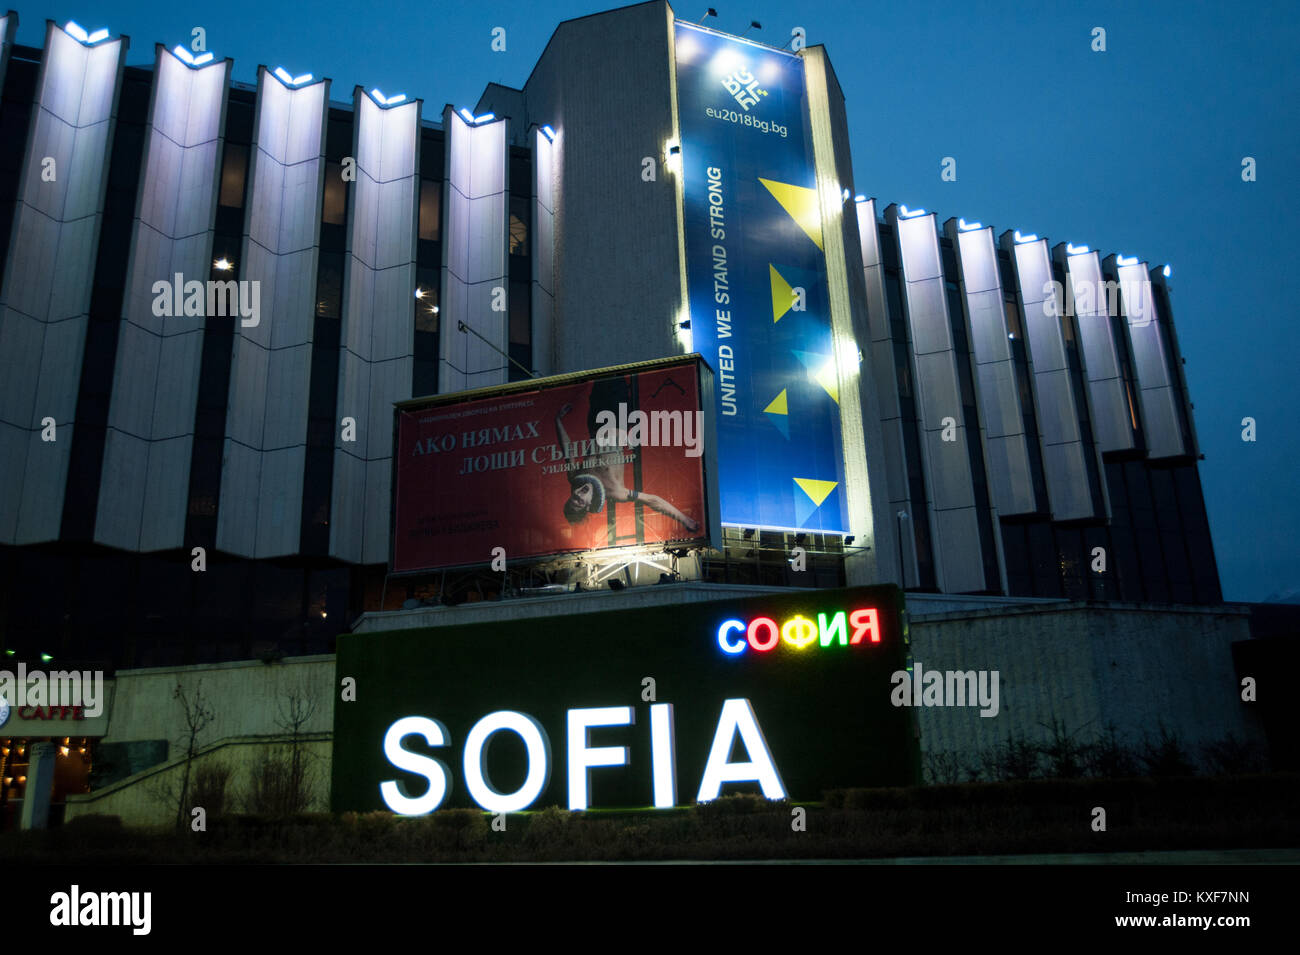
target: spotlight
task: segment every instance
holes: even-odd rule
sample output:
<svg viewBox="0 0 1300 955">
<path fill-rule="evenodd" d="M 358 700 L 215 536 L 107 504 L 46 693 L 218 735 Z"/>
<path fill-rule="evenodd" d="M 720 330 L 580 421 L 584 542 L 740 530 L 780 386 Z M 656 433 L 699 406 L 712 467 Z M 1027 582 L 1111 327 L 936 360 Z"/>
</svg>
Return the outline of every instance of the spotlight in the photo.
<svg viewBox="0 0 1300 955">
<path fill-rule="evenodd" d="M 385 108 L 399 104 L 406 100 L 406 94 L 396 94 L 392 96 L 386 96 L 377 88 L 370 91 L 370 95 L 377 105 Z"/>
<path fill-rule="evenodd" d="M 855 539 L 855 535 L 850 535 L 845 538 L 845 546 L 850 546 L 854 543 Z"/>
<path fill-rule="evenodd" d="M 273 74 L 286 86 L 293 88 L 300 86 L 311 81 L 314 76 L 310 73 L 303 74 L 296 76 L 292 76 L 282 67 L 278 66 L 273 70 Z"/>
<path fill-rule="evenodd" d="M 173 55 L 192 68 L 197 68 L 211 61 L 215 55 L 211 52 L 205 52 L 196 57 L 185 47 L 181 45 L 177 45 L 172 51 Z"/>
</svg>

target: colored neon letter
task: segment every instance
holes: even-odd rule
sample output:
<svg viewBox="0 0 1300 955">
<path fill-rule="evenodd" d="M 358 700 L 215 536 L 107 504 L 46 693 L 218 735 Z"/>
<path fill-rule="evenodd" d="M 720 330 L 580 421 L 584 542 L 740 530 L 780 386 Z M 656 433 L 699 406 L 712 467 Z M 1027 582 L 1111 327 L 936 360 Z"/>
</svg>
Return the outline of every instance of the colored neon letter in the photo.
<svg viewBox="0 0 1300 955">
<path fill-rule="evenodd" d="M 881 639 L 878 625 L 877 610 L 873 609 L 860 609 L 853 612 L 850 616 L 850 622 L 854 629 L 850 643 L 855 645 L 860 642 L 864 633 L 870 631 L 872 643 L 879 643 Z"/>
<path fill-rule="evenodd" d="M 632 725 L 634 718 L 632 707 L 613 707 L 572 709 L 567 712 L 568 771 L 569 810 L 574 811 L 587 810 L 589 803 L 589 770 L 595 767 L 628 765 L 628 750 L 626 746 L 589 747 L 589 728 L 596 726 Z"/>
<path fill-rule="evenodd" d="M 847 645 L 847 638 L 845 612 L 841 611 L 835 614 L 828 625 L 825 614 L 819 613 L 818 618 L 820 637 L 820 645 L 824 647 L 829 646 L 838 632 L 840 646 Z"/>
<path fill-rule="evenodd" d="M 722 783 L 758 781 L 765 797 L 774 800 L 786 798 L 786 792 L 749 699 L 726 699 L 720 716 L 697 797 L 698 803 L 718 798 Z M 750 758 L 750 762 L 736 763 L 727 762 L 737 731 Z"/>
<path fill-rule="evenodd" d="M 817 629 L 810 620 L 797 614 L 784 623 L 781 630 L 782 639 L 797 649 L 801 649 L 817 639 Z"/>
<path fill-rule="evenodd" d="M 410 716 L 396 720 L 386 732 L 383 745 L 386 758 L 398 769 L 424 776 L 429 780 L 429 787 L 425 795 L 413 797 L 406 794 L 404 784 L 399 781 L 383 781 L 380 786 L 383 801 L 395 813 L 405 815 L 422 815 L 436 810 L 446 796 L 450 779 L 446 767 L 440 760 L 405 750 L 400 744 L 407 735 L 422 735 L 430 746 L 445 746 L 448 741 L 447 729 L 438 721 L 423 717 Z"/>
<path fill-rule="evenodd" d="M 535 719 L 527 714 L 511 711 L 497 711 L 482 718 L 472 727 L 466 739 L 463 760 L 466 786 L 471 797 L 483 809 L 490 812 L 516 812 L 526 808 L 538 798 L 549 782 L 550 762 L 549 740 L 543 728 Z M 501 793 L 490 782 L 487 766 L 487 743 L 493 734 L 504 730 L 513 731 L 523 739 L 526 747 L 528 768 L 525 781 L 515 793 Z"/>
<path fill-rule="evenodd" d="M 758 617 L 750 622 L 747 632 L 747 638 L 750 645 L 757 651 L 771 651 L 779 641 L 779 631 L 775 621 L 767 617 Z M 760 644 L 757 637 L 757 633 L 760 628 L 766 628 L 769 633 L 769 639 L 764 643 Z"/>
<path fill-rule="evenodd" d="M 732 631 L 745 631 L 745 625 L 741 620 L 731 619 L 720 624 L 717 635 L 718 642 L 723 651 L 731 655 L 742 653 L 746 646 L 744 640 L 729 641 L 728 634 Z"/>
</svg>

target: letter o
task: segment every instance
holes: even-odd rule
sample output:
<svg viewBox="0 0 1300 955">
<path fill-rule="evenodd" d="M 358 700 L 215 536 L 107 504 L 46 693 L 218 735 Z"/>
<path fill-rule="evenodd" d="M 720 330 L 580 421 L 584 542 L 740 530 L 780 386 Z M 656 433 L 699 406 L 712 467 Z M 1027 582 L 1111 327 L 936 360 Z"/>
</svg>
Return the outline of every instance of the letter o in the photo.
<svg viewBox="0 0 1300 955">
<path fill-rule="evenodd" d="M 772 650 L 780 640 L 778 627 L 775 621 L 767 617 L 758 617 L 750 622 L 747 632 L 747 638 L 751 647 L 757 651 L 764 652 Z M 769 638 L 765 643 L 760 644 L 757 635 L 759 629 L 764 627 L 768 630 Z"/>
<path fill-rule="evenodd" d="M 464 745 L 463 767 L 466 787 L 472 799 L 484 810 L 495 813 L 521 811 L 536 801 L 548 784 L 551 764 L 549 740 L 542 725 L 528 714 L 512 711 L 497 711 L 482 718 L 471 728 Z M 496 733 L 505 730 L 512 731 L 522 738 L 526 748 L 528 769 L 524 783 L 515 793 L 504 794 L 496 790 L 489 781 L 486 762 L 488 740 Z"/>
</svg>

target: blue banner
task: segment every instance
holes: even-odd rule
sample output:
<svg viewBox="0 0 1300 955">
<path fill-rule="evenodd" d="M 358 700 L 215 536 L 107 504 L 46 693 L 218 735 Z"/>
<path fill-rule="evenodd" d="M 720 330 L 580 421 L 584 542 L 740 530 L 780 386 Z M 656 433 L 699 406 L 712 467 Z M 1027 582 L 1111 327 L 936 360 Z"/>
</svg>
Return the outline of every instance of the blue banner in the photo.
<svg viewBox="0 0 1300 955">
<path fill-rule="evenodd" d="M 837 372 L 834 361 L 820 209 L 804 91 L 804 66 L 802 58 L 678 22 L 675 31 L 678 102 L 685 204 L 685 250 L 693 346 L 714 368 L 722 523 L 787 529 L 848 533 Z"/>
</svg>

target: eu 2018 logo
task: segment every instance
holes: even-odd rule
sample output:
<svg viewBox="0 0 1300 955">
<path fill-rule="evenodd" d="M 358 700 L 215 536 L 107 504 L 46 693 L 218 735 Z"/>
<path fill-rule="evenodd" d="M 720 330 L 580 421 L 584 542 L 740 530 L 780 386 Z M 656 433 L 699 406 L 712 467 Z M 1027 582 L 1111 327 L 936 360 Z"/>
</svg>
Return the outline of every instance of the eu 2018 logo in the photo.
<svg viewBox="0 0 1300 955">
<path fill-rule="evenodd" d="M 757 106 L 760 97 L 766 97 L 769 93 L 760 87 L 756 78 L 747 69 L 740 69 L 722 80 L 722 84 L 744 110 L 748 112 L 751 106 Z"/>
</svg>

